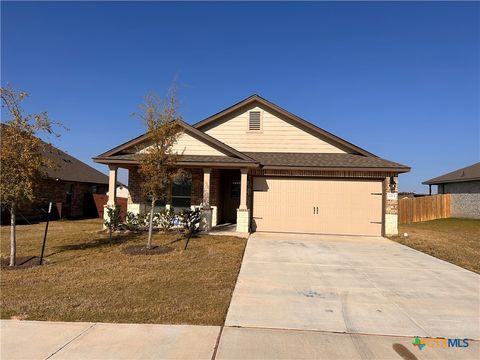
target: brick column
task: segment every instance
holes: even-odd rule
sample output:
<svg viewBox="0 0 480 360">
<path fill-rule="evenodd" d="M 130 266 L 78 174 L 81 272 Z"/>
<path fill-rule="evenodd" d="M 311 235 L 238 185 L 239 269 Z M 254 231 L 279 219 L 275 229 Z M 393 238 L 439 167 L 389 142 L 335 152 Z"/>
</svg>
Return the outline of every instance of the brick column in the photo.
<svg viewBox="0 0 480 360">
<path fill-rule="evenodd" d="M 385 236 L 398 235 L 398 177 L 389 177 L 384 180 L 385 203 L 385 207 L 384 228 Z"/>
</svg>

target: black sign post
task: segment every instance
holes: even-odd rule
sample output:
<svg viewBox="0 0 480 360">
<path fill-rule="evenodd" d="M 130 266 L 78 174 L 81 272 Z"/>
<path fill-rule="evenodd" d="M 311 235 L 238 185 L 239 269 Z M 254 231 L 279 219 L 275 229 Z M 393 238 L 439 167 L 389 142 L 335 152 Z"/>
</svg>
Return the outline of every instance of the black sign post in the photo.
<svg viewBox="0 0 480 360">
<path fill-rule="evenodd" d="M 42 265 L 45 247 L 48 229 L 49 223 L 50 214 L 52 209 L 52 202 L 50 202 L 47 214 L 47 219 L 45 231 L 43 241 L 39 265 Z"/>
</svg>

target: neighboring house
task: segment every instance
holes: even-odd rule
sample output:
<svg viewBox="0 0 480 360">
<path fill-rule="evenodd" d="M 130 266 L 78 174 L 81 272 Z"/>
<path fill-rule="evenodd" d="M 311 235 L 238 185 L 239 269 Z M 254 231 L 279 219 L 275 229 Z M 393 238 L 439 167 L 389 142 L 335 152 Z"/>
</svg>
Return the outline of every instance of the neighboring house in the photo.
<svg viewBox="0 0 480 360">
<path fill-rule="evenodd" d="M 410 171 L 409 167 L 383 159 L 328 132 L 306 121 L 257 95 L 254 95 L 192 126 L 180 121 L 182 131 L 174 150 L 183 155 L 177 165 L 188 170 L 188 177 L 173 184 L 164 204 L 178 209 L 202 204 L 211 207 L 212 226 L 222 223 L 235 223 L 238 232 L 261 231 L 344 234 L 372 235 L 397 234 L 397 194 L 398 174 Z M 128 210 L 136 213 L 148 211 L 148 203 L 141 193 L 137 153 L 148 146 L 148 134 L 144 134 L 104 153 L 94 158 L 96 162 L 109 165 L 110 189 L 115 188 L 118 167 L 129 169 L 129 186 L 130 196 Z M 115 201 L 115 193 L 110 191 L 109 205 Z"/>
<path fill-rule="evenodd" d="M 423 184 L 429 185 L 430 195 L 432 185 L 437 185 L 437 194 L 451 194 L 452 204 L 452 217 L 459 217 L 480 218 L 480 162 L 471 165 L 423 182 Z"/>
<path fill-rule="evenodd" d="M 47 170 L 47 177 L 41 181 L 40 185 L 36 192 L 36 198 L 34 203 L 25 205 L 19 208 L 17 217 L 19 221 L 38 218 L 45 214 L 44 210 L 48 209 L 48 202 L 53 201 L 53 217 L 66 217 L 70 218 L 81 217 L 98 217 L 98 213 L 93 198 L 93 194 L 105 194 L 108 188 L 108 176 L 57 148 L 44 143 L 44 148 L 43 155 L 53 161 L 54 167 Z M 8 212 L 2 212 L 2 223 L 9 221 L 9 216 Z"/>
</svg>

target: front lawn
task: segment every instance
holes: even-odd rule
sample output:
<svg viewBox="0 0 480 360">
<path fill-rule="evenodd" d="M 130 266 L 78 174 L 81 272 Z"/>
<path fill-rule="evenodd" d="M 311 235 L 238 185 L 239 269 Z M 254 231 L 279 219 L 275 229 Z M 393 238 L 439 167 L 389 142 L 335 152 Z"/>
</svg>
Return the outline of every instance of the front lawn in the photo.
<svg viewBox="0 0 480 360">
<path fill-rule="evenodd" d="M 399 225 L 399 236 L 393 237 L 391 239 L 408 246 L 475 272 L 480 273 L 480 220 L 468 219 L 448 218 L 416 223 Z M 406 237 L 402 236 L 405 232 L 409 235 Z"/>
<path fill-rule="evenodd" d="M 239 270 L 245 246 L 247 240 L 235 237 L 202 235 L 191 239 L 188 249 L 183 252 L 184 240 L 174 242 L 181 237 L 176 234 L 156 234 L 153 241 L 155 245 L 166 245 L 174 247 L 174 251 L 159 255 L 125 255 L 121 249 L 134 244 L 146 244 L 146 234 L 119 234 L 111 246 L 106 235 L 98 233 L 102 222 L 98 219 L 93 220 L 59 221 L 50 223 L 46 253 L 49 264 L 39 267 L 11 270 L 2 269 L 1 280 L 1 317 L 35 320 L 111 322 L 148 323 L 181 323 L 211 325 L 222 325 L 228 308 Z M 45 223 L 17 226 L 17 256 L 39 256 Z M 1 258 L 9 257 L 9 226 L 1 226 Z"/>
</svg>

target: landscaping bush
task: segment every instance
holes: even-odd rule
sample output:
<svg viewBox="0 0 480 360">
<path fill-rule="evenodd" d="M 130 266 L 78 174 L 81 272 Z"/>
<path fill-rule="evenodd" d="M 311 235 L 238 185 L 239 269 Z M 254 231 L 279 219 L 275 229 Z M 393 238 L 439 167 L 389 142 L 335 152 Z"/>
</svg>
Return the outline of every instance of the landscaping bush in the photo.
<svg viewBox="0 0 480 360">
<path fill-rule="evenodd" d="M 138 221 L 138 219 L 137 215 L 132 212 L 127 212 L 125 219 L 125 221 L 121 226 L 123 229 L 133 231 L 138 230 L 139 226 Z"/>
<path fill-rule="evenodd" d="M 173 208 L 168 208 L 170 209 L 164 208 L 166 209 L 162 209 L 158 215 L 158 226 L 162 231 L 166 232 L 170 230 L 174 225 L 174 220 L 176 216 L 176 215 Z"/>
</svg>

